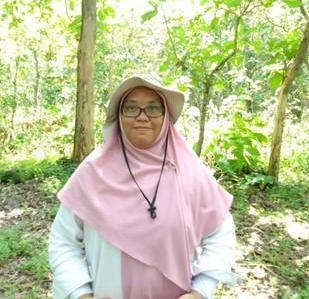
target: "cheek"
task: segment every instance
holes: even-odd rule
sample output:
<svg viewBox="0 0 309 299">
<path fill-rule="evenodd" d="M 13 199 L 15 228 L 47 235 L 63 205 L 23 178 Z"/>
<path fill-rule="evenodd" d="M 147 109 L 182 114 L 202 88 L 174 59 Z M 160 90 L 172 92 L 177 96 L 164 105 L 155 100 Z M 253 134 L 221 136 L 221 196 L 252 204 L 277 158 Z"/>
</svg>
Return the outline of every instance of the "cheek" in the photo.
<svg viewBox="0 0 309 299">
<path fill-rule="evenodd" d="M 121 121 L 123 129 L 126 130 L 126 129 L 131 127 L 132 125 L 132 120 L 128 118 L 125 118 L 121 117 Z"/>
<path fill-rule="evenodd" d="M 121 116 L 121 122 L 123 130 L 126 136 L 129 137 L 130 133 L 130 129 L 132 125 L 130 119 L 122 118 Z"/>
<path fill-rule="evenodd" d="M 154 122 L 153 125 L 155 129 L 155 133 L 158 134 L 159 134 L 159 133 L 161 130 L 163 123 L 163 118 L 161 119 L 156 120 L 155 124 Z"/>
</svg>

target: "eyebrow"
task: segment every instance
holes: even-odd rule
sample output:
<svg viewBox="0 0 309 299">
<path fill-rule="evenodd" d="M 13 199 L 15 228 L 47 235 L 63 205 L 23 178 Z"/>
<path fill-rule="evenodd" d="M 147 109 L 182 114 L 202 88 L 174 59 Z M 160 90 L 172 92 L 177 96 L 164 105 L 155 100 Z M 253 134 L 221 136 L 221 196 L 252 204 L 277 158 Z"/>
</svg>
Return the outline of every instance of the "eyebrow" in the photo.
<svg viewBox="0 0 309 299">
<path fill-rule="evenodd" d="M 128 103 L 137 103 L 137 101 L 133 99 L 128 99 L 130 100 L 127 100 L 125 104 Z M 161 105 L 161 103 L 157 101 L 153 100 L 146 103 L 147 104 L 152 104 L 157 103 Z"/>
</svg>

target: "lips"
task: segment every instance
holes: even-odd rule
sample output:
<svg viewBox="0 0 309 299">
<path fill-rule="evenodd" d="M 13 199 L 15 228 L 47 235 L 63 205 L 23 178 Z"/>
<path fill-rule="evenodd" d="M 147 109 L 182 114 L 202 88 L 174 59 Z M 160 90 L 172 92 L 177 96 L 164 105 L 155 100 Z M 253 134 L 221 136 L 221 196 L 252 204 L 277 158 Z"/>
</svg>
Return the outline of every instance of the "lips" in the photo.
<svg viewBox="0 0 309 299">
<path fill-rule="evenodd" d="M 151 130 L 151 128 L 147 127 L 134 127 L 134 129 L 139 130 Z"/>
<path fill-rule="evenodd" d="M 153 129 L 146 127 L 134 127 L 134 130 L 137 132 L 142 133 L 140 134 L 147 133 Z"/>
</svg>

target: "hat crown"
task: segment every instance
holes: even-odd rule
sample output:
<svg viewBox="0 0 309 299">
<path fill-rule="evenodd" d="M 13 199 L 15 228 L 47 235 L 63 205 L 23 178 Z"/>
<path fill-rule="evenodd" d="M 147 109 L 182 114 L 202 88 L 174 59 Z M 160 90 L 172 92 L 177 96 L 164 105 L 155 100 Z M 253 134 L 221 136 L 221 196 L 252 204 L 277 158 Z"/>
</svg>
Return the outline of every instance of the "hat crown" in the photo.
<svg viewBox="0 0 309 299">
<path fill-rule="evenodd" d="M 131 77 L 134 78 L 138 78 L 143 79 L 143 80 L 153 84 L 154 85 L 156 85 L 160 87 L 164 87 L 163 83 L 160 77 L 156 74 L 138 74 Z"/>
</svg>

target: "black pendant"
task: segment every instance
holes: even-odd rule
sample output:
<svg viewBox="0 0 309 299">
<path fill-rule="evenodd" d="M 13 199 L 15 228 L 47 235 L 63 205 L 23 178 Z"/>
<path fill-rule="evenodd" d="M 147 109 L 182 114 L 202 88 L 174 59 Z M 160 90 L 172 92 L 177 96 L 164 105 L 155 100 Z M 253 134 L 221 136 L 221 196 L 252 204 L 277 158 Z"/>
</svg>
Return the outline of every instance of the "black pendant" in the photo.
<svg viewBox="0 0 309 299">
<path fill-rule="evenodd" d="M 150 213 L 151 218 L 154 219 L 157 217 L 156 210 L 155 212 L 156 208 L 155 206 L 151 206 L 148 210 Z"/>
</svg>

